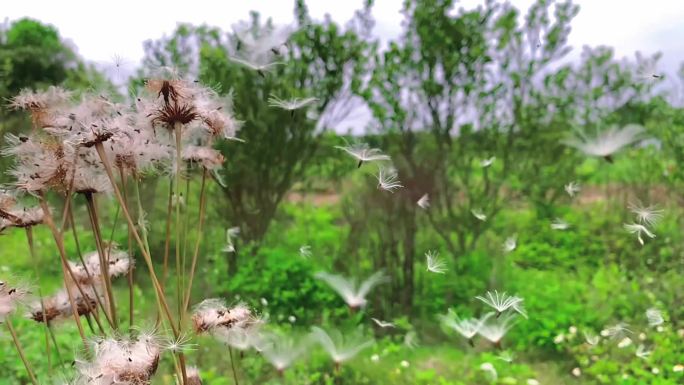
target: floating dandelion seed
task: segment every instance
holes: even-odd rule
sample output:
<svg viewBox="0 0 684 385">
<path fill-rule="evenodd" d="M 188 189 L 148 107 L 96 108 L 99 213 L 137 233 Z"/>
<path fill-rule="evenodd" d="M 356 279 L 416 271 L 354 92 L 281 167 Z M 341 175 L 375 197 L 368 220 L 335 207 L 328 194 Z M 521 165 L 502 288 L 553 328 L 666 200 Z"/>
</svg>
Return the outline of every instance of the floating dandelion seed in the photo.
<svg viewBox="0 0 684 385">
<path fill-rule="evenodd" d="M 201 377 L 199 371 L 196 367 L 188 367 L 186 370 L 187 383 L 185 384 L 190 385 L 202 385 L 202 382 Z M 180 385 L 181 382 L 177 380 L 178 385 Z"/>
<path fill-rule="evenodd" d="M 459 318 L 457 314 L 450 309 L 449 308 L 447 315 L 440 315 L 439 318 L 443 325 L 455 331 L 467 339 L 470 345 L 474 346 L 473 338 L 477 335 L 481 327 L 487 319 L 494 315 L 494 313 L 488 313 L 480 319 L 474 318 L 467 318 L 463 319 Z"/>
<path fill-rule="evenodd" d="M 487 362 L 480 364 L 480 370 L 481 370 L 487 374 L 490 378 L 491 382 L 496 382 L 498 377 L 498 374 L 495 368 L 491 363 Z"/>
<path fill-rule="evenodd" d="M 480 209 L 472 209 L 471 212 L 474 217 L 481 221 L 486 221 L 487 219 L 487 215 Z"/>
<path fill-rule="evenodd" d="M 495 162 L 496 158 L 497 157 L 493 156 L 491 158 L 485 159 L 480 162 L 481 167 L 483 168 L 487 168 L 489 167 Z"/>
<path fill-rule="evenodd" d="M 341 296 L 352 310 L 355 310 L 365 306 L 367 302 L 366 297 L 372 288 L 388 280 L 384 273 L 380 271 L 373 274 L 364 281 L 357 285 L 357 281 L 353 278 L 349 279 L 342 276 L 321 272 L 315 273 L 315 278 L 322 280 Z"/>
<path fill-rule="evenodd" d="M 233 241 L 233 239 L 237 238 L 238 234 L 239 236 L 240 231 L 239 227 L 232 227 L 226 230 L 226 245 L 223 247 L 222 251 L 227 253 L 231 253 L 235 252 L 235 247 Z"/>
<path fill-rule="evenodd" d="M 425 253 L 427 266 L 426 270 L 434 273 L 443 274 L 446 272 L 446 264 L 443 260 L 438 257 L 440 253 L 433 251 L 429 251 Z"/>
<path fill-rule="evenodd" d="M 209 332 L 214 333 L 221 330 L 228 329 L 239 328 L 243 329 L 255 324 L 259 324 L 259 320 L 253 316 L 252 312 L 245 304 L 240 303 L 230 308 L 226 306 L 225 301 L 218 299 L 206 299 L 196 306 L 192 316 L 193 328 L 197 334 Z"/>
<path fill-rule="evenodd" d="M 649 357 L 651 355 L 652 351 L 648 350 L 646 350 L 646 347 L 644 345 L 640 344 L 637 348 L 635 354 L 638 358 L 645 359 Z"/>
<path fill-rule="evenodd" d="M 630 204 L 629 207 L 631 211 L 635 214 L 637 218 L 637 222 L 645 226 L 649 226 L 653 227 L 663 218 L 663 214 L 664 210 L 657 209 L 656 206 L 646 206 L 646 207 L 636 204 Z"/>
<path fill-rule="evenodd" d="M 514 360 L 515 359 L 514 354 L 507 350 L 505 351 L 504 351 L 495 358 L 508 363 L 512 363 Z"/>
<path fill-rule="evenodd" d="M 614 126 L 602 132 L 593 138 L 589 138 L 581 134 L 579 137 L 567 139 L 561 143 L 577 149 L 590 156 L 602 157 L 612 163 L 612 155 L 620 150 L 624 147 L 642 139 L 643 127 L 632 124 L 621 128 Z"/>
<path fill-rule="evenodd" d="M 624 224 L 624 228 L 631 234 L 636 234 L 639 242 L 643 247 L 644 241 L 641 234 L 643 234 L 647 236 L 652 239 L 655 238 L 655 234 L 649 231 L 645 226 L 640 224 L 633 223 L 631 224 Z"/>
<path fill-rule="evenodd" d="M 605 337 L 610 337 L 614 339 L 619 338 L 623 336 L 627 333 L 633 334 L 631 330 L 628 329 L 629 325 L 623 322 L 617 324 L 609 327 L 601 331 L 601 335 Z"/>
<path fill-rule="evenodd" d="M 397 189 L 404 187 L 398 179 L 398 175 L 396 169 L 392 168 L 386 168 L 380 167 L 378 173 L 376 177 L 378 181 L 378 189 L 386 190 L 392 193 Z"/>
<path fill-rule="evenodd" d="M 425 209 L 429 208 L 430 206 L 429 197 L 427 193 L 426 192 L 417 202 L 417 204 L 420 208 Z"/>
<path fill-rule="evenodd" d="M 161 347 L 157 338 L 144 338 L 140 336 L 136 339 L 97 339 L 92 342 L 93 358 L 89 361 L 76 361 L 76 365 L 83 383 L 106 384 L 149 384 L 157 369 L 161 352 Z"/>
<path fill-rule="evenodd" d="M 516 296 L 510 296 L 505 292 L 500 293 L 495 290 L 494 292 L 488 291 L 485 297 L 481 296 L 474 297 L 483 302 L 497 311 L 497 317 L 501 315 L 505 310 L 511 309 L 526 318 L 528 317 L 522 305 L 523 299 Z"/>
<path fill-rule="evenodd" d="M 304 245 L 299 248 L 299 255 L 303 258 L 307 259 L 311 257 L 312 255 L 311 246 L 307 245 Z"/>
<path fill-rule="evenodd" d="M 578 183 L 574 182 L 570 182 L 564 186 L 564 188 L 566 192 L 570 197 L 574 197 L 575 195 L 581 191 L 581 187 Z"/>
<path fill-rule="evenodd" d="M 318 327 L 313 326 L 311 332 L 312 338 L 321 345 L 337 366 L 351 359 L 363 350 L 373 345 L 375 340 L 366 338 L 358 331 L 345 335 L 336 330 L 328 332 Z"/>
<path fill-rule="evenodd" d="M 552 222 L 550 226 L 552 230 L 567 230 L 570 226 L 567 222 L 560 218 L 555 218 Z"/>
<path fill-rule="evenodd" d="M 664 323 L 665 321 L 663 317 L 662 312 L 656 308 L 649 308 L 646 312 L 646 318 L 647 316 L 649 326 L 658 326 Z"/>
<path fill-rule="evenodd" d="M 622 349 L 632 344 L 632 339 L 628 337 L 624 337 L 617 345 L 617 347 Z"/>
<path fill-rule="evenodd" d="M 506 239 L 504 243 L 502 248 L 505 253 L 509 253 L 515 250 L 517 246 L 517 237 L 518 236 L 514 235 L 507 238 Z"/>
<path fill-rule="evenodd" d="M 379 320 L 375 318 L 372 318 L 372 321 L 377 324 L 380 328 L 395 328 L 396 326 L 392 323 Z"/>
<path fill-rule="evenodd" d="M 585 340 L 589 345 L 593 346 L 597 345 L 600 339 L 601 338 L 597 335 L 589 331 L 585 331 L 583 332 L 585 339 Z"/>
<path fill-rule="evenodd" d="M 253 61 L 249 59 L 244 58 L 240 58 L 231 56 L 229 58 L 230 60 L 247 68 L 257 72 L 260 76 L 264 77 L 266 72 L 270 72 L 279 66 L 285 64 L 284 62 L 276 61 L 264 62 L 260 62 L 256 60 Z"/>
<path fill-rule="evenodd" d="M 358 167 L 359 169 L 364 162 L 381 161 L 387 161 L 391 160 L 390 156 L 381 153 L 381 150 L 369 147 L 365 142 L 360 144 L 355 144 L 351 146 L 335 146 L 335 148 L 342 150 L 354 158 L 358 160 Z"/>
<path fill-rule="evenodd" d="M 280 334 L 268 333 L 262 336 L 265 346 L 262 350 L 261 353 L 268 362 L 281 374 L 299 358 L 305 354 L 309 346 L 309 342 L 307 339 L 297 338 Z"/>
<path fill-rule="evenodd" d="M 500 347 L 502 339 L 505 335 L 515 323 L 516 315 L 515 313 L 508 313 L 498 318 L 489 317 L 478 329 L 478 334 L 493 343 L 495 346 Z"/>
<path fill-rule="evenodd" d="M 301 98 L 295 98 L 288 100 L 283 100 L 277 97 L 272 95 L 268 101 L 269 106 L 291 111 L 291 114 L 294 114 L 294 111 L 311 105 L 318 101 L 318 99 L 313 97 L 300 99 Z"/>
<path fill-rule="evenodd" d="M 419 345 L 417 335 L 415 331 L 412 330 L 407 332 L 404 336 L 404 345 L 410 349 L 414 349 Z"/>
</svg>

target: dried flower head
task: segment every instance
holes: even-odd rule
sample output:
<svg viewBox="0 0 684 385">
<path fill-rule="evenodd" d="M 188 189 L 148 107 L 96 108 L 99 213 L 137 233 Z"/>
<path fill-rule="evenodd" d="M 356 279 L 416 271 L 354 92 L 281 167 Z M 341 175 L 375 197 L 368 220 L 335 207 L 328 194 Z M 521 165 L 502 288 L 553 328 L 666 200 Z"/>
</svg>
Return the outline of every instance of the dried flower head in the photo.
<svg viewBox="0 0 684 385">
<path fill-rule="evenodd" d="M 22 284 L 11 283 L 4 281 L 0 281 L 0 323 L 9 315 L 16 310 L 17 306 L 25 300 L 29 294 L 28 287 Z"/>
<path fill-rule="evenodd" d="M 193 325 L 195 332 L 199 334 L 208 332 L 215 333 L 222 329 L 226 330 L 234 328 L 244 328 L 251 324 L 258 322 L 248 307 L 244 303 L 239 303 L 231 308 L 228 308 L 223 300 L 217 299 L 207 299 L 197 305 L 192 317 Z"/>
<path fill-rule="evenodd" d="M 30 111 L 34 127 L 44 127 L 49 126 L 52 122 L 53 109 L 67 103 L 71 96 L 71 93 L 59 87 L 50 86 L 47 90 L 40 92 L 36 92 L 29 89 L 25 89 L 12 99 L 10 106 L 16 109 L 20 109 Z"/>
<path fill-rule="evenodd" d="M 37 322 L 51 322 L 69 319 L 73 315 L 73 311 L 67 290 L 62 289 L 53 296 L 41 299 L 42 303 L 38 301 L 30 306 L 28 317 Z M 71 293 L 76 309 L 77 314 L 80 316 L 88 314 L 96 308 L 97 304 L 95 293 L 92 288 L 83 286 L 82 289 L 85 295 L 82 295 L 80 291 L 75 288 L 71 288 Z"/>
<path fill-rule="evenodd" d="M 84 258 L 85 266 L 79 262 L 69 262 L 75 278 L 81 283 L 85 284 L 102 283 L 103 273 L 107 273 L 109 277 L 114 278 L 129 272 L 132 265 L 132 260 L 125 251 L 118 250 L 116 247 L 107 247 L 105 250 L 106 257 L 101 257 L 97 251 L 94 251 L 85 255 Z M 100 261 L 104 261 L 106 265 L 102 266 Z"/>
<path fill-rule="evenodd" d="M 157 369 L 161 352 L 161 347 L 158 340 L 151 335 L 146 334 L 133 339 L 123 338 L 96 339 L 91 344 L 94 357 L 88 361 L 78 360 L 76 364 L 82 380 L 88 384 L 109 385 L 114 384 L 137 385 L 145 385 L 150 384 L 151 378 Z"/>
</svg>

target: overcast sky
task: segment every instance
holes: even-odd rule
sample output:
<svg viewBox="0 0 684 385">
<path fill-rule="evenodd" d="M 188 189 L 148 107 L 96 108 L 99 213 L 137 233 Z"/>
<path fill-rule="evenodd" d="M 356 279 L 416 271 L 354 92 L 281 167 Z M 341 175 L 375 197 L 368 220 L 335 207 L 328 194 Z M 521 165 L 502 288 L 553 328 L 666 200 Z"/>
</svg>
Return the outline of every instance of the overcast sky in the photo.
<svg viewBox="0 0 684 385">
<path fill-rule="evenodd" d="M 120 0 L 115 2 L 83 1 L 24 0 L 20 1 L 3 1 L 0 17 L 12 20 L 28 16 L 56 26 L 63 37 L 71 42 L 85 59 L 104 65 L 111 63 L 115 55 L 124 59 L 131 68 L 137 65 L 143 55 L 142 41 L 171 33 L 178 22 L 203 23 L 228 29 L 234 22 L 246 18 L 250 10 L 255 10 L 279 23 L 292 23 L 293 0 L 279 0 L 242 1 L 235 0 L 213 1 L 198 0 L 184 1 L 168 0 L 164 1 Z M 684 0 L 575 0 L 582 10 L 573 22 L 570 42 L 576 55 L 583 45 L 608 45 L 614 47 L 619 57 L 632 56 L 637 49 L 647 54 L 659 51 L 665 54 L 660 64 L 663 70 L 672 74 L 684 58 Z M 376 22 L 375 34 L 386 40 L 400 33 L 402 17 L 400 11 L 402 0 L 376 0 L 373 12 Z M 307 0 L 309 9 L 314 18 L 322 18 L 327 12 L 337 21 L 343 23 L 352 17 L 354 11 L 362 6 L 363 0 L 332 1 L 328 0 Z M 516 7 L 526 10 L 533 0 L 510 0 Z M 470 8 L 482 2 L 477 0 L 464 0 L 458 5 Z"/>
</svg>

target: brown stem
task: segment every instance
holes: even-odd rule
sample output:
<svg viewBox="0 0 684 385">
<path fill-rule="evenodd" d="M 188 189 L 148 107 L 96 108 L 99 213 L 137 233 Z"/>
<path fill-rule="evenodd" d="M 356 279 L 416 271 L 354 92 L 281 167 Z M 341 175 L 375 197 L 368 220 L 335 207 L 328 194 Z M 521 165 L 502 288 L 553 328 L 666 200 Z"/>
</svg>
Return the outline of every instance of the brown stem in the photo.
<svg viewBox="0 0 684 385">
<path fill-rule="evenodd" d="M 177 279 L 177 294 L 178 328 L 181 327 L 183 300 L 183 282 L 184 270 L 182 269 L 181 256 L 181 215 L 180 188 L 182 157 L 181 159 L 182 136 L 182 124 L 176 123 L 174 126 L 174 131 L 176 142 L 176 164 L 175 185 L 174 189 L 176 196 L 176 202 L 175 213 L 176 217 L 175 230 L 176 235 L 175 244 L 176 269 Z"/>
<path fill-rule="evenodd" d="M 73 316 L 75 321 L 85 349 L 88 350 L 87 340 L 85 334 L 71 290 L 71 286 L 67 276 L 67 271 L 70 275 L 72 280 L 81 292 L 88 307 L 90 307 L 90 301 L 87 300 L 88 297 L 84 295 L 67 261 L 66 253 L 63 242 L 62 235 L 56 227 L 49 208 L 45 199 L 44 195 L 40 192 L 40 205 L 43 211 L 46 225 L 48 226 L 51 231 L 59 252 L 62 266 L 63 278 L 68 297 L 72 310 Z"/>
<path fill-rule="evenodd" d="M 21 345 L 18 339 L 15 331 L 9 318 L 4 321 L 12 337 L 14 344 L 21 359 L 29 376 L 31 381 L 34 385 L 38 385 L 38 383 L 31 367 L 31 366 L 27 360 Z"/>
<path fill-rule="evenodd" d="M 231 365 L 234 379 L 235 383 L 235 385 L 239 385 L 236 369 L 234 362 L 234 358 L 231 347 L 229 347 L 229 352 Z"/>
<path fill-rule="evenodd" d="M 165 244 L 163 264 L 162 287 L 164 287 L 168 274 L 168 263 L 170 251 L 171 228 L 172 210 L 173 186 L 173 180 L 170 179 L 169 186 L 169 191 L 167 207 L 166 226 L 166 231 Z"/>
<path fill-rule="evenodd" d="M 158 303 L 160 303 L 172 331 L 174 338 L 178 338 L 180 334 L 178 329 L 174 323 L 169 307 L 164 295 L 164 292 L 155 273 L 151 257 L 147 251 L 134 223 L 117 185 L 114 178 L 113 172 L 102 143 L 97 143 L 95 147 L 102 162 L 105 170 L 114 190 L 115 195 L 123 211 L 125 217 L 132 231 L 135 240 L 141 250 L 153 284 Z M 183 352 L 178 354 L 183 370 L 183 384 L 187 384 L 187 378 L 185 368 Z"/>
<path fill-rule="evenodd" d="M 198 232 L 193 255 L 189 277 L 187 290 L 183 304 L 183 314 L 187 309 L 189 304 L 195 271 L 199 253 L 200 245 L 202 239 L 204 219 L 204 216 L 206 208 L 206 189 L 207 169 L 204 167 L 202 177 L 200 195 L 200 206 L 199 217 Z"/>
<path fill-rule="evenodd" d="M 111 319 L 114 330 L 118 330 L 118 322 L 116 314 L 116 305 L 113 293 L 111 281 L 109 274 L 109 254 L 105 249 L 103 244 L 96 204 L 95 203 L 93 193 L 86 193 L 84 194 L 86 201 L 90 220 L 93 233 L 95 238 L 96 248 L 99 255 L 100 267 L 100 273 L 102 281 L 103 281 L 106 294 L 106 302 L 109 313 L 109 319 Z"/>
<path fill-rule="evenodd" d="M 67 214 L 72 230 L 73 237 L 76 245 L 77 253 L 80 262 L 84 269 L 87 278 L 90 283 L 90 286 L 93 291 L 97 305 L 102 311 L 110 327 L 114 326 L 105 307 L 105 304 L 103 304 L 91 274 L 83 257 L 80 246 L 79 240 L 75 226 L 75 223 L 73 213 L 73 209 L 70 207 Z M 96 309 L 92 312 L 102 335 L 106 334 L 105 333 L 100 320 L 98 311 Z M 90 302 L 88 301 L 87 305 L 90 311 Z"/>
<path fill-rule="evenodd" d="M 133 275 L 134 273 L 133 264 L 130 264 L 128 273 L 127 274 L 127 282 L 129 289 L 129 332 L 133 332 L 134 320 L 134 279 Z M 126 178 L 123 167 L 118 168 L 122 186 L 124 200 L 128 205 L 127 187 Z M 132 232 L 129 225 L 128 228 L 128 253 L 130 258 L 133 259 L 132 240 Z M 117 207 L 117 219 L 119 213 L 120 207 Z"/>
</svg>

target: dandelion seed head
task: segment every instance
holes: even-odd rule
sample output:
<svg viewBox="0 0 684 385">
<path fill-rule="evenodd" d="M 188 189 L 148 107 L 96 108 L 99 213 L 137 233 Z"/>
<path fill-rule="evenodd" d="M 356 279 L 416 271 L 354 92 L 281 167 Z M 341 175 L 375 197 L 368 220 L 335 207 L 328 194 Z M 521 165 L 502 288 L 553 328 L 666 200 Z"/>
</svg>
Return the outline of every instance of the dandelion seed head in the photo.
<svg viewBox="0 0 684 385">
<path fill-rule="evenodd" d="M 446 264 L 443 260 L 439 258 L 439 253 L 435 251 L 429 251 L 425 253 L 427 267 L 426 269 L 427 271 L 440 274 L 444 274 L 446 271 Z"/>
</svg>

